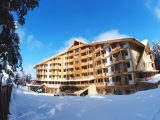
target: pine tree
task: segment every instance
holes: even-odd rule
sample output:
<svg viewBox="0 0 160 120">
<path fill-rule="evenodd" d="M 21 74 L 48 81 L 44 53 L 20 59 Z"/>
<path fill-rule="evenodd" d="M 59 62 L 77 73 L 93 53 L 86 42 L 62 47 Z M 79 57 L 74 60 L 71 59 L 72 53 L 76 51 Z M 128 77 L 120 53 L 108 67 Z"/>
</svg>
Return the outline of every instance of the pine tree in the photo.
<svg viewBox="0 0 160 120">
<path fill-rule="evenodd" d="M 11 71 L 13 71 L 13 72 L 17 70 L 17 68 L 22 68 L 22 58 L 20 52 L 19 43 L 20 45 L 20 40 L 18 35 L 16 32 L 16 27 L 17 27 L 15 23 L 17 23 L 14 21 L 18 21 L 17 24 L 22 25 L 26 24 L 25 23 L 25 19 L 24 17 L 28 12 L 28 11 L 32 10 L 39 5 L 39 0 L 0 0 L 0 73 L 2 76 L 2 71 L 7 70 L 7 66 L 9 66 L 11 67 Z M 1 80 L 0 82 L 1 84 Z"/>
<path fill-rule="evenodd" d="M 27 74 L 26 77 L 26 82 L 29 83 L 30 83 L 32 78 L 31 75 L 32 74 Z"/>
<path fill-rule="evenodd" d="M 153 42 L 153 49 L 152 50 L 154 54 L 155 66 L 157 70 L 159 70 L 160 73 L 160 44 L 157 43 L 159 42 Z"/>
<path fill-rule="evenodd" d="M 17 86 L 17 88 L 20 82 L 20 77 L 18 73 L 17 73 L 15 77 L 15 80 L 14 81 Z"/>
</svg>

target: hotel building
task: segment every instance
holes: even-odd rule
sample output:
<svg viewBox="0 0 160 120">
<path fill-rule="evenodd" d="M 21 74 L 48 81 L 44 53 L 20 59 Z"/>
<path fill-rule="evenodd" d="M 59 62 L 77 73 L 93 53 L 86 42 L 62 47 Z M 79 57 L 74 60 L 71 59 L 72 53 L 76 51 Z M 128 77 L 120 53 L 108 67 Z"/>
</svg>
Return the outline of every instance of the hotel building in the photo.
<svg viewBox="0 0 160 120">
<path fill-rule="evenodd" d="M 43 89 L 43 92 L 54 93 L 59 87 L 68 86 L 68 89 L 72 87 L 81 87 L 80 91 L 87 90 L 91 94 L 96 92 L 102 94 L 127 94 L 132 93 L 138 90 L 153 88 L 155 87 L 155 84 L 149 84 L 144 81 L 151 79 L 158 72 L 155 68 L 154 57 L 151 51 L 147 40 L 140 42 L 133 38 L 125 38 L 123 39 L 119 39 L 86 43 L 76 40 L 73 43 L 67 50 L 52 57 L 43 61 L 35 66 L 37 79 L 32 84 L 28 85 L 29 89 L 33 90 L 34 87 L 38 87 Z M 73 92 L 77 92 L 73 90 Z"/>
</svg>

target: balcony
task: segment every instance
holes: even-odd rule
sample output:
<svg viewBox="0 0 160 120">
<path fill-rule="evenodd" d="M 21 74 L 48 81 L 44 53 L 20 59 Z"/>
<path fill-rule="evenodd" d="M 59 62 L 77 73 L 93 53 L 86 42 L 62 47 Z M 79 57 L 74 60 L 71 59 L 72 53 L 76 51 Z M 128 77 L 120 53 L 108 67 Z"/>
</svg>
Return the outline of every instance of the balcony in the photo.
<svg viewBox="0 0 160 120">
<path fill-rule="evenodd" d="M 97 74 L 97 78 L 101 78 L 106 76 L 105 75 L 104 73 L 99 73 L 101 74 Z"/>
<path fill-rule="evenodd" d="M 98 65 L 94 68 L 98 69 L 102 68 L 103 65 L 101 64 Z"/>
<path fill-rule="evenodd" d="M 111 63 L 118 63 L 123 62 L 127 59 L 124 58 L 126 57 L 120 56 L 116 57 L 112 57 L 112 59 Z"/>
<path fill-rule="evenodd" d="M 116 70 L 111 72 L 113 73 L 111 74 L 118 74 L 122 72 L 120 70 Z"/>
<path fill-rule="evenodd" d="M 114 52 L 121 49 L 122 47 L 119 45 L 115 46 L 117 47 L 112 48 L 112 52 Z"/>
<path fill-rule="evenodd" d="M 82 53 L 86 52 L 88 50 L 86 49 L 82 49 L 81 52 Z"/>
<path fill-rule="evenodd" d="M 67 71 L 66 74 L 73 74 L 73 71 Z"/>
<path fill-rule="evenodd" d="M 104 59 L 104 56 L 102 55 L 98 56 L 97 56 L 95 60 L 96 61 L 103 59 Z"/>
<path fill-rule="evenodd" d="M 67 65 L 69 66 L 65 66 L 68 68 L 73 68 L 73 65 Z"/>
<path fill-rule="evenodd" d="M 46 69 L 46 67 L 42 66 L 41 68 L 40 66 L 36 69 Z"/>
<path fill-rule="evenodd" d="M 87 63 L 92 64 L 93 64 L 93 61 L 90 61 Z"/>
<path fill-rule="evenodd" d="M 89 71 L 86 69 L 82 69 L 82 73 L 85 73 Z"/>
<path fill-rule="evenodd" d="M 86 62 L 82 62 L 82 66 L 88 65 L 88 63 Z"/>
<path fill-rule="evenodd" d="M 92 54 L 89 54 L 86 56 L 91 57 L 92 57 Z"/>
<path fill-rule="evenodd" d="M 73 52 L 71 53 L 67 53 L 66 57 L 67 56 L 68 57 L 73 56 Z"/>
<path fill-rule="evenodd" d="M 83 59 L 87 59 L 89 57 L 86 55 L 80 57 Z"/>
<path fill-rule="evenodd" d="M 73 62 L 73 59 L 67 59 L 66 62 Z"/>
<path fill-rule="evenodd" d="M 99 52 L 100 51 L 104 49 L 101 47 L 99 47 L 95 49 L 95 53 Z"/>
<path fill-rule="evenodd" d="M 91 72 L 93 72 L 94 69 L 92 68 L 87 69 Z"/>
</svg>

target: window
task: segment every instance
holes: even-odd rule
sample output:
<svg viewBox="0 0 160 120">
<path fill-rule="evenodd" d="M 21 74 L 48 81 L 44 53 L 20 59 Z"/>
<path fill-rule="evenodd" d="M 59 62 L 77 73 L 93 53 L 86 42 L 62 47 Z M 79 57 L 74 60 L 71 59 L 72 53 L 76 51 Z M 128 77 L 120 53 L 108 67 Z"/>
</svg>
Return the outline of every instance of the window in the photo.
<svg viewBox="0 0 160 120">
<path fill-rule="evenodd" d="M 105 82 L 109 82 L 109 78 L 105 78 L 104 80 Z"/>
<path fill-rule="evenodd" d="M 93 75 L 93 72 L 88 73 L 91 75 Z"/>
<path fill-rule="evenodd" d="M 104 73 L 108 73 L 108 68 L 104 68 L 103 72 L 104 70 Z"/>
<path fill-rule="evenodd" d="M 106 54 L 106 50 L 103 50 L 103 54 Z"/>
<path fill-rule="evenodd" d="M 128 51 L 126 50 L 124 50 L 124 56 L 127 56 L 128 55 Z"/>
<path fill-rule="evenodd" d="M 120 81 L 119 80 L 119 76 L 116 76 L 116 82 Z"/>
<path fill-rule="evenodd" d="M 128 74 L 128 80 L 132 80 L 132 75 L 130 74 Z"/>
<path fill-rule="evenodd" d="M 113 72 L 115 70 L 113 66 L 112 65 L 111 70 Z"/>
<path fill-rule="evenodd" d="M 112 57 L 110 57 L 110 61 L 112 61 Z"/>
<path fill-rule="evenodd" d="M 111 48 L 109 46 L 109 52 L 111 52 Z"/>
<path fill-rule="evenodd" d="M 77 54 L 76 53 L 75 58 L 78 58 L 79 56 L 79 54 Z"/>
<path fill-rule="evenodd" d="M 80 74 L 76 74 L 75 77 L 80 77 Z"/>
<path fill-rule="evenodd" d="M 118 45 L 114 44 L 112 45 L 112 49 L 116 48 L 117 46 Z"/>
<path fill-rule="evenodd" d="M 80 63 L 80 61 L 78 60 L 76 60 L 75 63 L 76 64 Z"/>
<path fill-rule="evenodd" d="M 112 81 L 115 82 L 115 77 L 112 77 Z"/>
<path fill-rule="evenodd" d="M 128 62 L 126 63 L 128 68 L 130 68 L 130 62 Z"/>
<path fill-rule="evenodd" d="M 75 67 L 75 70 L 80 70 L 80 68 L 79 67 Z"/>
<path fill-rule="evenodd" d="M 97 71 L 97 74 L 101 74 L 102 72 L 101 68 L 100 70 L 99 68 Z"/>
<path fill-rule="evenodd" d="M 75 53 L 80 51 L 79 50 L 79 49 L 75 49 Z"/>
</svg>

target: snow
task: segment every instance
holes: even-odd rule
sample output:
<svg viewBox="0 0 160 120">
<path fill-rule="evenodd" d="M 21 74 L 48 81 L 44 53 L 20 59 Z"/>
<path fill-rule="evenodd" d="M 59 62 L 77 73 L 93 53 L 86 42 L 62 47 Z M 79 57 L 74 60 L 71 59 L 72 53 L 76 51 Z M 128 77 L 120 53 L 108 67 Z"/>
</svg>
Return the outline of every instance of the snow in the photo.
<svg viewBox="0 0 160 120">
<path fill-rule="evenodd" d="M 3 71 L 1 72 L 3 72 L 0 76 L 1 77 L 2 77 L 2 86 L 7 85 L 7 81 L 9 77 L 9 75 Z M 3 74 L 4 75 L 2 75 L 2 74 Z"/>
<path fill-rule="evenodd" d="M 10 107 L 10 111 L 9 120 L 160 120 L 160 88 L 159 88 L 152 90 L 137 92 L 136 94 L 128 95 L 98 95 L 82 97 L 78 96 L 54 96 L 51 94 L 40 94 L 28 91 L 21 88 L 15 89 L 17 88 L 14 88 L 12 94 L 11 102 Z"/>
<path fill-rule="evenodd" d="M 155 75 L 152 79 L 149 79 L 141 82 L 152 83 L 158 83 L 160 80 L 160 74 Z"/>
<path fill-rule="evenodd" d="M 140 42 L 146 46 L 148 42 L 148 39 L 146 39 Z"/>
</svg>

